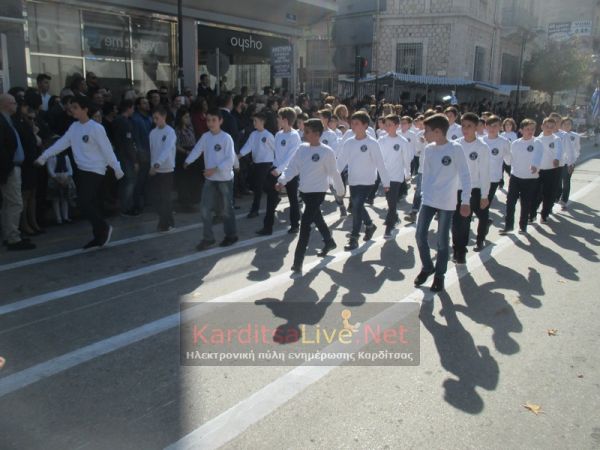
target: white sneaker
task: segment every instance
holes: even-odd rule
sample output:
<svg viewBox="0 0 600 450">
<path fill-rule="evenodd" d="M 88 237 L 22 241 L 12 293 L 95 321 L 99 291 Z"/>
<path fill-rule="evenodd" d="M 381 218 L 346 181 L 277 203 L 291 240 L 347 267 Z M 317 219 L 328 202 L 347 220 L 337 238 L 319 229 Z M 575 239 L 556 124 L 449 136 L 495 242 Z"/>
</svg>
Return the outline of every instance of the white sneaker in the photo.
<svg viewBox="0 0 600 450">
<path fill-rule="evenodd" d="M 101 246 L 105 246 L 110 242 L 112 234 L 113 228 L 113 227 L 109 225 L 109 227 L 105 241 L 102 244 L 101 242 Z"/>
</svg>

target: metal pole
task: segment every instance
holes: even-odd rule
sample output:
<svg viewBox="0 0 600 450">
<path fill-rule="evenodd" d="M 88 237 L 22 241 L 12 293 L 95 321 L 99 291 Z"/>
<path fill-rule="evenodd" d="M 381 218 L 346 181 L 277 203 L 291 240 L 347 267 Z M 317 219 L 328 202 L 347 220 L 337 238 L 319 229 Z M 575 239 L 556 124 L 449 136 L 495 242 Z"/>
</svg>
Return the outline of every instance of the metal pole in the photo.
<svg viewBox="0 0 600 450">
<path fill-rule="evenodd" d="M 178 0 L 177 6 L 178 10 L 178 72 L 177 76 L 178 80 L 178 96 L 183 94 L 184 81 L 183 62 L 183 21 L 182 4 L 183 0 Z"/>
<path fill-rule="evenodd" d="M 217 80 L 216 91 L 216 95 L 219 96 L 220 94 L 220 52 L 219 48 L 216 48 L 216 76 Z"/>
<path fill-rule="evenodd" d="M 514 119 L 518 113 L 520 98 L 521 81 L 522 75 L 522 69 L 524 56 L 524 52 L 526 44 L 526 32 L 524 29 L 522 32 L 522 44 L 521 46 L 520 57 L 518 75 L 515 106 L 514 110 L 513 117 Z"/>
<path fill-rule="evenodd" d="M 354 97 L 358 97 L 358 82 L 360 69 L 359 64 L 358 57 L 359 59 L 359 52 L 357 44 L 355 47 L 355 52 L 354 65 L 355 69 L 354 78 Z"/>
</svg>

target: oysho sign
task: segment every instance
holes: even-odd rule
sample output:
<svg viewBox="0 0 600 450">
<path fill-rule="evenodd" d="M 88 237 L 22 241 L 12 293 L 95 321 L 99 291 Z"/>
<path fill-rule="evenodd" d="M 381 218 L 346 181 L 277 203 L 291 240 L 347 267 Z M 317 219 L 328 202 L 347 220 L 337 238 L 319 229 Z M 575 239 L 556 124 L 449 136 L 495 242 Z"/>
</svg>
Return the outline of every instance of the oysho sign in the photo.
<svg viewBox="0 0 600 450">
<path fill-rule="evenodd" d="M 254 39 L 252 35 L 247 38 L 236 36 L 232 36 L 230 40 L 230 45 L 233 47 L 238 47 L 242 49 L 242 52 L 245 52 L 246 49 L 258 50 L 262 50 L 263 46 L 262 41 Z"/>
</svg>

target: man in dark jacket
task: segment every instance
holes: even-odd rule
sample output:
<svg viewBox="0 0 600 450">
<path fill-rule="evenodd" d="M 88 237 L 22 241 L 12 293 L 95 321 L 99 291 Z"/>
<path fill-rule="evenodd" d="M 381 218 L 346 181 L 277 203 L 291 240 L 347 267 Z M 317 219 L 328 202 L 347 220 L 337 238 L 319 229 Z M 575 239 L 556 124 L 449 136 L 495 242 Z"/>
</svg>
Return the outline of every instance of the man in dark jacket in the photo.
<svg viewBox="0 0 600 450">
<path fill-rule="evenodd" d="M 121 214 L 126 216 L 137 215 L 136 211 L 134 211 L 134 192 L 139 165 L 133 135 L 133 124 L 131 118 L 134 112 L 134 104 L 132 100 L 123 100 L 119 106 L 119 113 L 112 123 L 112 131 L 113 143 L 117 157 L 120 162 L 125 175 L 119 182 L 119 199 Z"/>
<path fill-rule="evenodd" d="M 0 189 L 2 196 L 2 209 L 0 214 L 2 223 L 2 231 L 5 244 L 9 250 L 24 250 L 36 248 L 34 244 L 21 238 L 19 230 L 19 224 L 23 207 L 21 191 L 21 166 L 25 158 L 24 149 L 19 136 L 13 124 L 12 117 L 16 111 L 17 105 L 15 98 L 8 94 L 1 94 L 0 99 Z"/>
</svg>

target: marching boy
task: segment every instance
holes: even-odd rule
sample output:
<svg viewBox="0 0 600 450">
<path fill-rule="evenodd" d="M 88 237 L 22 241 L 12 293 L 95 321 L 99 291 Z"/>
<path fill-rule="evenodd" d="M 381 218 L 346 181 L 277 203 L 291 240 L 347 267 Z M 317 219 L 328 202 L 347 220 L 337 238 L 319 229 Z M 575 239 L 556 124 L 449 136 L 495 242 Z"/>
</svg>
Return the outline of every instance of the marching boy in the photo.
<svg viewBox="0 0 600 450">
<path fill-rule="evenodd" d="M 330 251 L 337 247 L 323 218 L 320 206 L 324 199 L 331 180 L 336 191 L 339 195 L 344 195 L 344 186 L 336 164 L 336 159 L 333 150 L 320 142 L 324 127 L 319 119 L 311 119 L 305 122 L 304 135 L 307 142 L 302 144 L 288 165 L 278 179 L 276 189 L 281 190 L 289 181 L 300 175 L 299 189 L 305 208 L 302 215 L 298 242 L 296 247 L 292 271 L 299 274 L 302 270 L 302 266 L 309 240 L 312 222 L 314 223 L 323 237 L 324 246 L 317 256 L 324 257 Z"/>
<path fill-rule="evenodd" d="M 233 201 L 233 187 L 234 169 L 237 159 L 234 149 L 233 140 L 230 135 L 221 130 L 223 119 L 221 109 L 214 108 L 207 111 L 206 118 L 209 131 L 203 134 L 186 159 L 184 165 L 185 169 L 203 154 L 205 166 L 204 175 L 206 179 L 203 187 L 201 212 L 203 224 L 203 240 L 195 247 L 200 251 L 210 248 L 215 242 L 212 226 L 213 219 L 212 212 L 220 197 L 223 208 L 222 213 L 225 236 L 220 246 L 224 247 L 232 245 L 238 240 Z"/>
<path fill-rule="evenodd" d="M 490 188 L 488 197 L 489 203 L 489 209 L 493 199 L 503 177 L 503 171 L 504 161 L 509 159 L 510 151 L 510 142 L 506 138 L 499 136 L 501 125 L 501 119 L 497 116 L 493 115 L 486 119 L 486 124 L 488 133 L 483 139 L 490 149 Z"/>
<path fill-rule="evenodd" d="M 75 121 L 69 128 L 65 134 L 46 150 L 42 154 L 36 161 L 36 165 L 43 166 L 50 157 L 59 154 L 71 146 L 76 165 L 79 170 L 77 183 L 79 204 L 84 217 L 91 223 L 93 231 L 93 239 L 82 248 L 86 249 L 104 246 L 109 243 L 112 233 L 112 227 L 103 218 L 99 207 L 102 185 L 106 171 L 108 165 L 114 170 L 117 181 L 125 175 L 116 157 L 111 144 L 102 125 L 91 119 L 89 115 L 90 104 L 87 97 L 78 97 L 71 99 L 70 110 Z"/>
<path fill-rule="evenodd" d="M 382 153 L 385 166 L 390 177 L 390 188 L 386 195 L 388 206 L 388 210 L 385 222 L 386 228 L 384 234 L 384 239 L 391 239 L 393 230 L 399 221 L 397 211 L 397 207 L 398 199 L 401 194 L 401 189 L 405 182 L 410 181 L 410 168 L 413 155 L 410 148 L 410 144 L 404 137 L 397 134 L 397 129 L 401 119 L 396 115 L 387 115 L 384 120 L 384 128 L 387 134 L 378 140 Z"/>
<path fill-rule="evenodd" d="M 521 210 L 519 223 L 520 233 L 524 235 L 527 231 L 527 223 L 532 200 L 537 190 L 538 178 L 538 172 L 544 151 L 540 141 L 534 138 L 536 127 L 535 121 L 525 118 L 521 123 L 522 138 L 515 140 L 511 145 L 510 155 L 506 159 L 506 164 L 511 167 L 511 171 L 508 189 L 505 222 L 505 227 L 499 234 L 507 234 L 513 231 L 514 225 L 514 218 L 516 202 L 520 199 Z"/>
<path fill-rule="evenodd" d="M 444 290 L 444 280 L 449 257 L 449 235 L 452 220 L 456 206 L 456 193 L 461 190 L 459 213 L 464 219 L 471 215 L 470 206 L 471 181 L 469 170 L 463 150 L 460 144 L 448 141 L 446 137 L 449 125 L 447 117 L 442 114 L 436 114 L 424 120 L 425 130 L 424 137 L 430 144 L 426 146 L 421 157 L 423 169 L 421 190 L 422 194 L 422 202 L 417 221 L 416 237 L 422 268 L 414 282 L 415 286 L 419 286 L 425 283 L 430 276 L 434 273 L 434 280 L 430 291 L 437 292 Z M 432 262 L 428 240 L 429 227 L 436 213 L 439 213 L 437 241 L 437 255 L 435 267 Z"/>
<path fill-rule="evenodd" d="M 575 166 L 576 161 L 579 157 L 581 148 L 579 134 L 572 131 L 572 127 L 573 123 L 571 118 L 566 117 L 561 120 L 561 130 L 563 133 L 563 161 L 562 174 L 559 191 L 560 195 L 559 202 L 563 210 L 566 210 L 569 199 L 571 184 L 571 179 Z"/>
<path fill-rule="evenodd" d="M 454 257 L 454 262 L 458 264 L 465 264 L 466 260 L 467 246 L 469 239 L 471 218 L 474 212 L 478 218 L 477 237 L 475 251 L 482 251 L 489 226 L 489 202 L 488 198 L 490 186 L 490 151 L 487 145 L 477 137 L 477 129 L 479 122 L 479 117 L 473 113 L 464 113 L 461 118 L 463 137 L 457 141 L 462 147 L 469 169 L 471 179 L 470 204 L 470 214 L 464 217 L 460 212 L 460 200 L 458 203 L 453 220 L 452 229 Z"/>
</svg>

